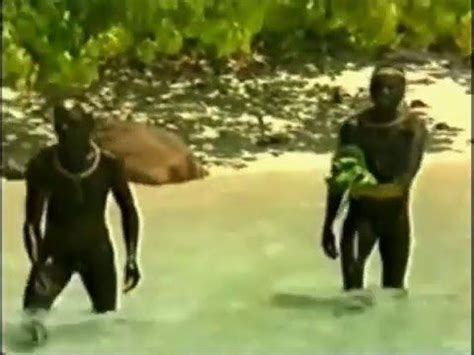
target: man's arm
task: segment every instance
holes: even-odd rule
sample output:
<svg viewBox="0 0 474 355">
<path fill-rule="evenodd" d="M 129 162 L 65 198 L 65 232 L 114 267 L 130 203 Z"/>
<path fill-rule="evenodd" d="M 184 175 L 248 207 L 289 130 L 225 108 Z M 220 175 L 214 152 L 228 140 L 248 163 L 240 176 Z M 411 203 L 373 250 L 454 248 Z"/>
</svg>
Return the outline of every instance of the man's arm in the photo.
<svg viewBox="0 0 474 355">
<path fill-rule="evenodd" d="M 38 183 L 39 179 L 37 167 L 33 159 L 26 170 L 26 190 L 25 213 L 25 220 L 23 226 L 23 238 L 26 251 L 29 258 L 32 263 L 35 263 L 39 260 L 40 256 L 42 237 L 41 228 L 41 224 L 46 198 Z"/>
<path fill-rule="evenodd" d="M 120 209 L 122 217 L 122 224 L 123 234 L 125 242 L 127 255 L 127 262 L 136 262 L 139 230 L 139 220 L 137 208 L 126 177 L 122 161 L 118 160 L 114 160 L 114 179 L 112 187 L 112 191 L 115 199 Z"/>
<path fill-rule="evenodd" d="M 391 183 L 380 184 L 375 186 L 357 188 L 351 193 L 355 197 L 364 197 L 381 200 L 386 199 L 399 198 L 407 193 L 414 179 L 420 168 L 423 156 L 428 133 L 425 123 L 421 119 L 415 118 L 416 122 L 413 128 L 409 143 L 410 149 L 407 158 L 407 163 L 406 168 L 400 175 L 395 177 Z"/>
</svg>

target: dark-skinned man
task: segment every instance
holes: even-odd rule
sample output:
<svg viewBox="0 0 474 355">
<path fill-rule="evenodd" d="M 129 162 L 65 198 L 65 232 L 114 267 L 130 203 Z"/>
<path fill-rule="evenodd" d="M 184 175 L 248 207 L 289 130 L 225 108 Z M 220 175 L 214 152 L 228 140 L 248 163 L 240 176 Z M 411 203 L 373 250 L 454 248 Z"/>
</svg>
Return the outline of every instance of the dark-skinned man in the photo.
<svg viewBox="0 0 474 355">
<path fill-rule="evenodd" d="M 356 187 L 350 190 L 348 212 L 342 227 L 340 244 L 343 287 L 345 291 L 356 291 L 364 289 L 364 272 L 366 261 L 377 241 L 382 261 L 382 287 L 406 294 L 406 276 L 410 253 L 411 226 L 410 219 L 410 189 L 421 164 L 427 133 L 424 121 L 405 107 L 402 102 L 406 87 L 406 81 L 403 69 L 389 65 L 381 65 L 374 70 L 370 84 L 370 96 L 374 105 L 344 122 L 340 129 L 338 150 L 343 146 L 356 145 L 364 152 L 369 172 L 376 178 L 379 184 L 372 186 Z M 322 248 L 329 258 L 334 259 L 338 257 L 335 238 L 332 228 L 343 195 L 328 186 L 326 213 L 322 236 Z M 357 242 L 357 254 L 355 248 Z"/>
<path fill-rule="evenodd" d="M 94 312 L 99 313 L 115 311 L 117 306 L 117 280 L 114 262 L 114 252 L 105 219 L 106 202 L 111 191 L 121 211 L 123 231 L 126 247 L 125 284 L 124 293 L 136 288 L 141 278 L 137 261 L 137 251 L 139 227 L 139 220 L 136 206 L 125 175 L 122 162 L 98 148 L 91 139 L 94 127 L 94 119 L 77 104 L 68 107 L 64 102 L 55 106 L 53 110 L 54 126 L 58 141 L 56 145 L 44 148 L 29 161 L 26 176 L 26 217 L 23 229 L 25 247 L 32 266 L 24 294 L 23 306 L 27 318 L 26 327 L 35 342 L 40 342 L 46 339 L 46 330 L 38 317 L 44 316 L 75 273 L 79 274 L 91 300 Z M 41 222 L 46 205 L 45 230 L 41 231 Z"/>
</svg>

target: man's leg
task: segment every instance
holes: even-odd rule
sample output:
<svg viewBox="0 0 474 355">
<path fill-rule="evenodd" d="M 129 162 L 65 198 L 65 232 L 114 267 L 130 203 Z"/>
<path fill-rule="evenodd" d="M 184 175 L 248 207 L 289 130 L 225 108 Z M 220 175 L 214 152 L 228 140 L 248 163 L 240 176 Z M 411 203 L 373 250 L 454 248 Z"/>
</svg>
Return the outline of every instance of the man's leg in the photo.
<svg viewBox="0 0 474 355">
<path fill-rule="evenodd" d="M 96 252 L 86 258 L 79 272 L 84 285 L 92 302 L 94 312 L 99 313 L 105 313 L 111 311 L 115 311 L 117 307 L 117 276 L 114 261 L 114 255 L 112 247 L 110 246 L 104 248 L 99 248 L 100 252 Z"/>
<path fill-rule="evenodd" d="M 23 307 L 25 311 L 32 312 L 36 310 L 49 310 L 58 296 L 70 280 L 72 275 L 72 270 L 65 265 L 56 261 L 54 258 L 50 257 L 44 262 L 35 265 L 31 268 L 24 294 L 23 301 Z"/>
<path fill-rule="evenodd" d="M 46 333 L 42 323 L 43 318 L 50 309 L 58 296 L 70 280 L 72 275 L 72 270 L 52 257 L 43 262 L 33 265 L 30 272 L 24 293 L 23 302 L 23 307 L 26 317 L 25 329 L 28 331 L 35 342 L 40 342 L 42 338 L 46 338 Z"/>
<path fill-rule="evenodd" d="M 380 251 L 382 259 L 383 274 L 382 275 L 382 285 L 384 288 L 404 290 L 405 286 L 405 278 L 410 255 L 410 222 L 408 213 L 405 211 L 387 227 L 387 229 L 382 236 L 380 242 Z"/>
<path fill-rule="evenodd" d="M 376 235 L 368 220 L 359 219 L 355 219 L 347 222 L 344 227 L 341 242 L 341 258 L 343 277 L 343 286 L 346 291 L 361 289 L 364 287 L 364 274 L 366 262 L 372 251 L 377 239 Z"/>
</svg>

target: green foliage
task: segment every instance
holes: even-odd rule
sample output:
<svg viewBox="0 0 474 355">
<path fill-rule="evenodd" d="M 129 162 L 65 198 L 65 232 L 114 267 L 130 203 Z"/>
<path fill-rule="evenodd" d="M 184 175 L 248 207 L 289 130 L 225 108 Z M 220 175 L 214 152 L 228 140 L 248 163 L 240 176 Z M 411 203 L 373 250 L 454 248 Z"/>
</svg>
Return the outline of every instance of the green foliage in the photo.
<svg viewBox="0 0 474 355">
<path fill-rule="evenodd" d="M 455 40 L 457 45 L 460 49 L 463 55 L 468 55 L 472 53 L 472 41 L 471 37 L 472 29 L 472 14 L 469 10 L 460 20 L 459 27 L 454 31 Z"/>
<path fill-rule="evenodd" d="M 128 30 L 121 26 L 113 26 L 108 30 L 103 32 L 96 36 L 89 38 L 87 42 L 85 42 L 80 54 L 83 57 L 98 61 L 99 63 L 103 63 L 109 60 L 124 54 L 130 50 L 133 44 L 133 36 Z"/>
<path fill-rule="evenodd" d="M 397 44 L 397 28 L 399 21 L 399 9 L 394 0 L 376 1 L 361 1 L 360 5 L 353 8 L 350 7 L 347 0 L 343 1 L 336 1 L 340 5 L 344 5 L 338 12 L 341 17 L 341 21 L 352 36 L 354 43 L 358 44 L 361 48 L 370 50 L 371 49 L 392 44 Z"/>
<path fill-rule="evenodd" d="M 35 84 L 43 90 L 61 90 L 66 87 L 85 88 L 97 79 L 100 66 L 115 58 L 124 56 L 132 57 L 149 66 L 160 56 L 171 56 L 179 54 L 182 50 L 203 52 L 216 57 L 225 57 L 237 53 L 250 53 L 255 36 L 261 34 L 272 34 L 273 38 L 286 39 L 301 31 L 312 36 L 314 41 L 326 41 L 335 33 L 341 33 L 349 39 L 354 48 L 368 51 L 401 45 L 418 48 L 426 48 L 433 44 L 449 41 L 456 44 L 463 56 L 471 53 L 471 13 L 469 0 L 327 0 L 90 0 L 86 1 L 70 0 L 53 1 L 49 0 L 5 0 L 3 5 L 4 23 L 3 39 L 4 43 L 3 59 L 4 63 L 3 78 L 7 84 L 24 87 Z M 398 31 L 401 25 L 405 31 Z"/>
<path fill-rule="evenodd" d="M 3 27 L 2 38 L 3 43 L 2 60 L 3 67 L 2 70 L 2 78 L 3 82 L 10 83 L 19 88 L 26 88 L 33 75 L 35 69 L 33 61 L 28 52 L 17 44 L 12 34 L 13 30 L 11 24 L 7 23 Z"/>
<path fill-rule="evenodd" d="M 352 187 L 359 186 L 372 186 L 377 184 L 377 181 L 373 175 L 368 171 L 364 154 L 360 148 L 354 145 L 349 145 L 341 148 L 337 153 L 333 160 L 331 168 L 331 176 L 326 179 L 326 182 L 338 191 L 343 192 Z"/>
</svg>

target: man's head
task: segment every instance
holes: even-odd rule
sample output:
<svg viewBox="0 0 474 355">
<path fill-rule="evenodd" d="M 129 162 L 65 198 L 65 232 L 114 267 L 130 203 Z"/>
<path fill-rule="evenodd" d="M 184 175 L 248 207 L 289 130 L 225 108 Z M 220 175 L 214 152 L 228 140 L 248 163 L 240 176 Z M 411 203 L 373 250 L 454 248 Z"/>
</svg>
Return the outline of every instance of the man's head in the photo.
<svg viewBox="0 0 474 355">
<path fill-rule="evenodd" d="M 59 144 L 70 149 L 81 151 L 84 149 L 88 149 L 94 127 L 94 121 L 91 115 L 85 112 L 78 104 L 68 105 L 61 103 L 54 106 L 53 111 L 54 128 L 58 138 Z"/>
<path fill-rule="evenodd" d="M 375 68 L 371 80 L 369 89 L 371 98 L 375 106 L 384 109 L 396 109 L 404 97 L 406 85 L 406 80 L 404 70 L 400 66 L 383 64 Z"/>
</svg>

